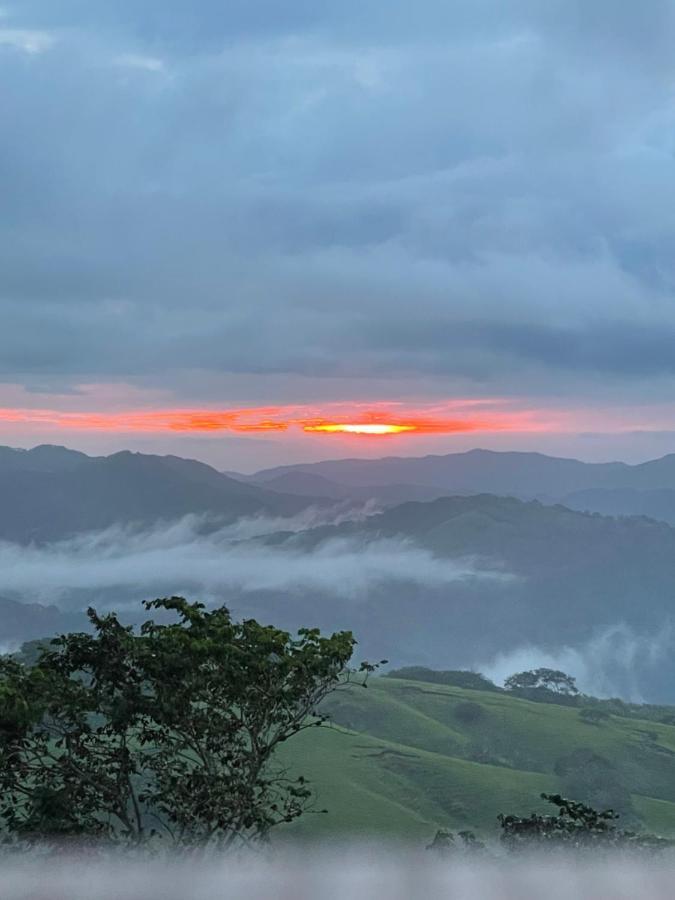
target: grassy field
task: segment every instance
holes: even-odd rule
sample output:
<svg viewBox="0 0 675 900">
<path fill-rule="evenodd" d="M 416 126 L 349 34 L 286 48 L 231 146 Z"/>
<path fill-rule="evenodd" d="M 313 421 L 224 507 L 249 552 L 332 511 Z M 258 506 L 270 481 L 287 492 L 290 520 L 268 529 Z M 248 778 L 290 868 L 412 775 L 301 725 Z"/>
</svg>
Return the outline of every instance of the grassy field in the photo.
<svg viewBox="0 0 675 900">
<path fill-rule="evenodd" d="M 605 792 L 611 801 L 613 792 L 626 797 L 632 824 L 663 834 L 675 835 L 675 726 L 614 716 L 596 725 L 582 721 L 576 708 L 522 700 L 504 693 L 477 691 L 380 676 L 371 680 L 367 689 L 355 687 L 340 692 L 326 705 L 334 723 L 330 728 L 307 731 L 286 745 L 281 759 L 294 770 L 310 778 L 317 793 L 316 807 L 328 812 L 309 815 L 288 828 L 289 833 L 316 838 L 338 837 L 342 834 L 376 834 L 424 841 L 431 839 L 437 828 L 471 829 L 483 834 L 495 833 L 498 812 L 526 813 L 547 808 L 538 796 L 543 792 L 569 792 L 570 780 L 584 784 L 593 765 L 600 768 Z M 559 775 L 561 763 L 580 751 L 593 760 L 591 767 L 582 763 L 577 773 Z M 593 796 L 581 796 L 576 790 L 575 799 L 591 801 Z"/>
</svg>

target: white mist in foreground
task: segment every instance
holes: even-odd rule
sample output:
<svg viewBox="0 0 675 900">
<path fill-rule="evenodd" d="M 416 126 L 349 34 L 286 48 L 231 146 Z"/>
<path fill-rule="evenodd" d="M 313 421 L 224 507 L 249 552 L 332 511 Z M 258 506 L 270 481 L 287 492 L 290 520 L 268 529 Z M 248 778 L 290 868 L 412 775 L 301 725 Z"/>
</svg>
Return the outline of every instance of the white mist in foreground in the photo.
<svg viewBox="0 0 675 900">
<path fill-rule="evenodd" d="M 195 859 L 185 864 L 109 862 L 96 864 L 77 859 L 4 861 L 0 869 L 0 894 L 3 900 L 219 900 L 390 900 L 543 900 L 670 900 L 675 894 L 675 864 L 671 862 L 633 862 L 607 859 L 594 863 L 570 859 L 473 863 L 442 863 L 418 855 L 408 857 L 384 851 L 380 854 L 347 851 L 328 857 L 307 849 L 304 857 L 295 856 L 267 861 L 258 857 L 216 864 Z"/>
</svg>

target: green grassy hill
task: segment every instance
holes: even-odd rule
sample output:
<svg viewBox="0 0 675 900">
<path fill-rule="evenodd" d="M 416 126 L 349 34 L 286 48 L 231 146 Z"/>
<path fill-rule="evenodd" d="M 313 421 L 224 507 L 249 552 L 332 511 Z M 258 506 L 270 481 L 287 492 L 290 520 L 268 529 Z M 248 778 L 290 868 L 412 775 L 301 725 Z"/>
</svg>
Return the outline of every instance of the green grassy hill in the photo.
<svg viewBox="0 0 675 900">
<path fill-rule="evenodd" d="M 308 815 L 287 829 L 300 837 L 325 837 L 368 832 L 417 840 L 430 839 L 437 828 L 472 829 L 486 835 L 495 831 L 498 812 L 526 813 L 547 807 L 539 798 L 540 792 L 560 792 L 597 806 L 615 805 L 627 823 L 663 834 L 675 834 L 675 726 L 613 715 L 598 725 L 582 721 L 577 708 L 523 700 L 502 692 L 477 691 L 416 681 L 382 677 L 372 679 L 367 689 L 352 687 L 336 693 L 326 705 L 334 723 L 330 728 L 309 730 L 288 743 L 281 756 L 293 771 L 307 775 L 317 792 L 316 808 L 326 808 L 327 814 Z"/>
</svg>

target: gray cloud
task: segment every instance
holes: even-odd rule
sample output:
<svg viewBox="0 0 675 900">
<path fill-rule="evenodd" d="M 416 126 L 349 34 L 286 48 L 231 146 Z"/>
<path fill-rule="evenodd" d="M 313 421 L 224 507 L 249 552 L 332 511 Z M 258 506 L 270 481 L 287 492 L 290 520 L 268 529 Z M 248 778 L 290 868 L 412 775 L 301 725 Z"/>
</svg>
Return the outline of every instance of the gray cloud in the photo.
<svg viewBox="0 0 675 900">
<path fill-rule="evenodd" d="M 665 397 L 673 386 L 675 197 L 672 89 L 675 1 L 658 0 L 645 9 L 607 2 L 426 2 L 413 10 L 404 2 L 272 3 L 97 2 L 25 0 L 9 5 L 0 27 L 25 36 L 0 43 L 3 123 L 0 267 L 0 376 L 5 380 L 161 379 L 177 388 L 185 372 L 221 373 L 430 377 L 477 390 L 560 392 L 577 389 L 580 376 L 621 393 L 629 382 L 648 376 Z"/>
</svg>

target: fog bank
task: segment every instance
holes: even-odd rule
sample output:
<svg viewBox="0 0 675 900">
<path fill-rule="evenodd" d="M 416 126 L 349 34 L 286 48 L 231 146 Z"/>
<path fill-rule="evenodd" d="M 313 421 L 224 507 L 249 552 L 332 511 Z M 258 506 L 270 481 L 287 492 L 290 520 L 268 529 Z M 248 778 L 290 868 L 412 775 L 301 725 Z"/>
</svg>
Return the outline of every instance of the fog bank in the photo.
<svg viewBox="0 0 675 900">
<path fill-rule="evenodd" d="M 354 600 L 365 596 L 376 585 L 392 581 L 438 587 L 469 579 L 507 579 L 507 574 L 482 568 L 472 559 L 450 560 L 441 558 L 403 538 L 384 538 L 367 541 L 348 538 L 327 539 L 310 550 L 284 543 L 274 544 L 249 539 L 281 530 L 297 532 L 308 525 L 307 515 L 290 520 L 247 519 L 214 531 L 206 531 L 203 518 L 191 516 L 149 529 L 118 527 L 46 545 L 24 546 L 7 542 L 0 543 L 0 566 L 3 591 L 36 601 L 65 602 L 69 591 L 119 589 L 128 598 L 197 592 L 205 598 L 221 596 L 227 588 L 242 591 L 313 589 L 330 596 Z"/>
<path fill-rule="evenodd" d="M 438 863 L 419 854 L 412 856 L 384 850 L 366 853 L 362 849 L 329 857 L 313 852 L 310 858 L 280 857 L 268 862 L 258 857 L 241 862 L 184 864 L 111 862 L 95 864 L 73 858 L 39 862 L 27 856 L 22 864 L 3 865 L 3 900 L 185 900 L 314 900 L 378 900 L 384 896 L 389 900 L 531 900 L 600 900 L 671 900 L 675 874 L 673 862 L 634 862 L 604 859 L 594 864 L 577 860 L 473 862 Z"/>
</svg>

